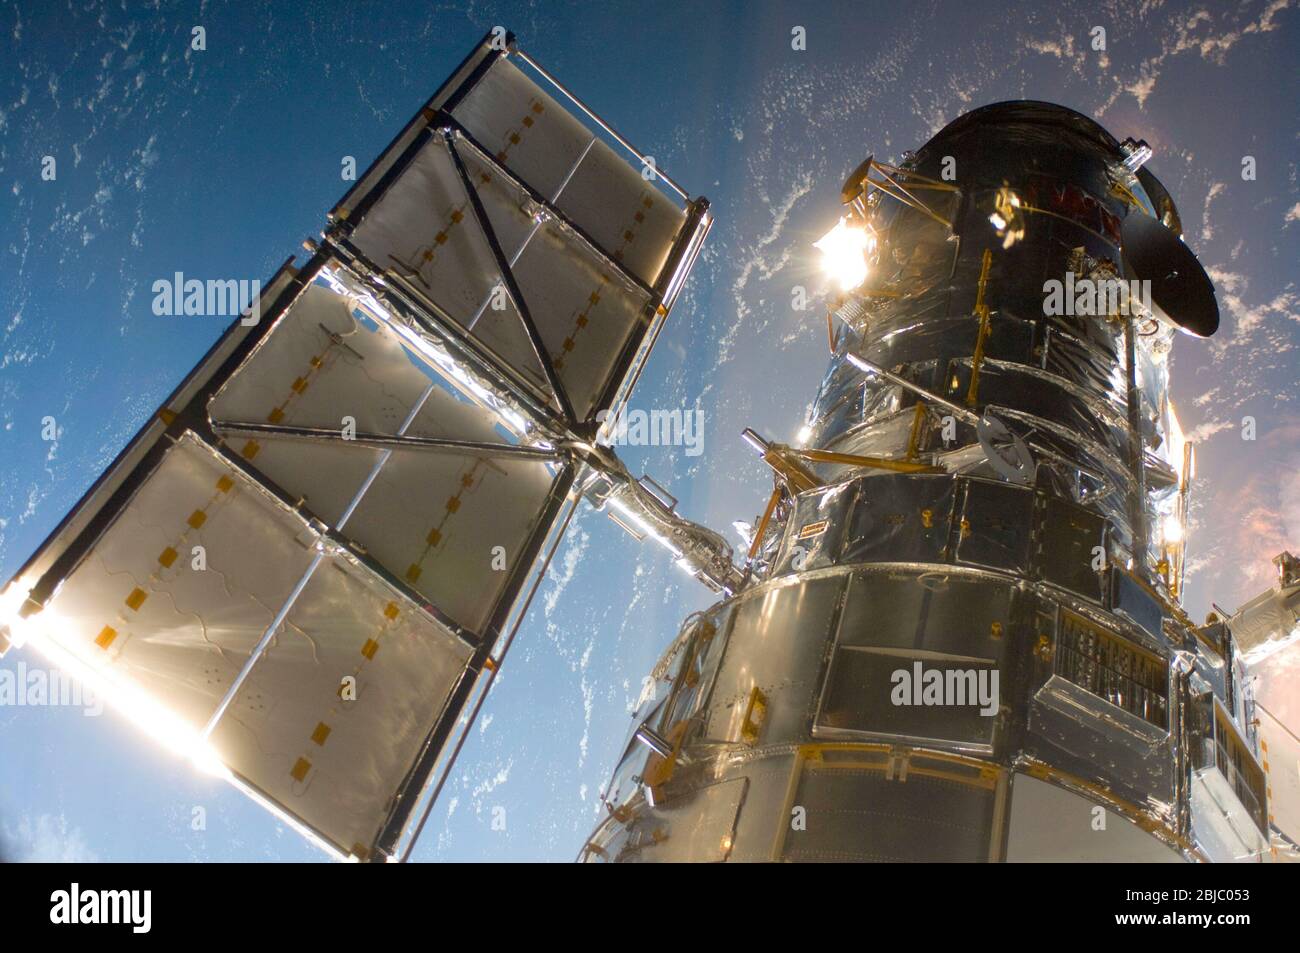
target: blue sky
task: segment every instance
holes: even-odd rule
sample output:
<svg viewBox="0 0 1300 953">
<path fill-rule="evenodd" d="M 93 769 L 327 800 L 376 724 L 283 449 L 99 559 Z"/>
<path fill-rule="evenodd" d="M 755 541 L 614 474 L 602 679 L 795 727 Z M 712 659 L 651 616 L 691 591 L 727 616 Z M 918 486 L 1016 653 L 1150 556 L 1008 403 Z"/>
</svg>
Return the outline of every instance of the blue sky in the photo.
<svg viewBox="0 0 1300 953">
<path fill-rule="evenodd" d="M 901 5 L 757 3 L 444 4 L 370 3 L 104 5 L 0 3 L 0 213 L 6 226 L 0 277 L 0 579 L 12 574 L 222 330 L 220 319 L 157 317 L 150 310 L 152 280 L 173 274 L 267 278 L 321 223 L 342 192 L 340 157 L 353 154 L 364 168 L 487 29 L 497 23 L 691 191 L 711 198 L 719 222 L 632 406 L 702 408 L 706 452 L 690 458 L 679 448 L 627 448 L 628 466 L 666 482 L 687 513 L 723 530 L 761 509 L 768 478 L 738 438 L 745 425 L 782 440 L 797 432 L 827 359 L 819 313 L 791 311 L 793 286 L 822 291 L 810 244 L 836 219 L 839 182 L 869 152 L 894 160 L 966 109 L 1005 98 L 1052 99 L 1099 118 L 1117 137 L 1143 137 L 1156 149 L 1151 164 L 1182 208 L 1188 239 L 1217 283 L 1225 323 L 1214 341 L 1177 343 L 1173 392 L 1185 426 L 1203 441 L 1193 512 L 1188 608 L 1199 617 L 1213 600 L 1231 608 L 1268 582 L 1268 556 L 1300 543 L 1300 416 L 1295 405 L 1300 322 L 1295 275 L 1300 229 L 1295 140 L 1300 17 L 1293 2 L 1232 4 L 917 3 Z M 618 754 L 643 677 L 686 613 L 708 604 L 708 594 L 596 513 L 578 518 L 415 856 L 420 859 L 572 859 L 596 816 L 596 795 Z M 11 855 L 116 859 L 317 859 L 321 856 L 236 793 L 163 754 L 111 715 L 48 707 L 0 709 L 0 837 Z M 207 29 L 207 51 L 188 50 L 193 25 Z M 57 157 L 56 181 L 40 180 L 42 156 Z M 1090 49 L 1089 29 L 1106 27 L 1107 50 Z M 40 439 L 45 415 L 59 421 L 58 441 Z M 1241 440 L 1240 420 L 1256 417 L 1259 439 Z M 490 830 L 490 812 L 507 806 L 507 830 Z M 807 50 L 791 50 L 793 27 L 807 28 Z M 1257 179 L 1240 178 L 1245 154 L 1256 157 Z M 36 660 L 19 651 L 0 664 Z"/>
</svg>

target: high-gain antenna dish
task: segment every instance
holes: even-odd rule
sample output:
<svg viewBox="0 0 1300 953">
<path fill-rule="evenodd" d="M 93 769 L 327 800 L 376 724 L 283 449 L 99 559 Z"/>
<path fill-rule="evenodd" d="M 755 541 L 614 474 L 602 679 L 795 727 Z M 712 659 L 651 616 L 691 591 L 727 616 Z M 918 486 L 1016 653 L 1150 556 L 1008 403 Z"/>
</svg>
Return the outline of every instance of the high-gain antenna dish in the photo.
<svg viewBox="0 0 1300 953">
<path fill-rule="evenodd" d="M 1149 281 L 1152 304 L 1159 316 L 1188 333 L 1200 337 L 1209 337 L 1218 329 L 1219 312 L 1211 280 L 1188 246 L 1158 219 L 1141 213 L 1127 215 L 1121 229 L 1121 247 L 1125 274 L 1128 278 Z"/>
<path fill-rule="evenodd" d="M 866 159 L 848 175 L 841 190 L 841 200 L 842 204 L 848 205 L 862 195 L 867 185 L 867 178 L 873 163 L 873 156 L 869 154 Z"/>
</svg>

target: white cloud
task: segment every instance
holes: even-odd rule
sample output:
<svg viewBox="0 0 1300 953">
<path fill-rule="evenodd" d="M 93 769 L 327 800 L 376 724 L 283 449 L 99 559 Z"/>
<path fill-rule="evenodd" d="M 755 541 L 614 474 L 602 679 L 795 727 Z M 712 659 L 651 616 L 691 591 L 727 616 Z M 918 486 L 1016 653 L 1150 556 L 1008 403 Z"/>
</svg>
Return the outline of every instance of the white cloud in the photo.
<svg viewBox="0 0 1300 953">
<path fill-rule="evenodd" d="M 550 587 L 544 595 L 544 615 L 549 619 L 553 613 L 566 587 L 572 580 L 581 561 L 587 550 L 590 539 L 589 533 L 572 530 L 565 542 L 565 550 L 561 560 L 560 572 L 549 573 Z"/>
<path fill-rule="evenodd" d="M 1214 230 L 1210 220 L 1210 210 L 1212 202 L 1224 191 L 1225 185 L 1221 182 L 1215 182 L 1210 187 L 1206 195 L 1205 199 L 1202 223 L 1201 238 L 1206 241 L 1213 240 Z"/>
<path fill-rule="evenodd" d="M 39 814 L 22 816 L 14 825 L 0 825 L 0 857 L 13 862 L 46 863 L 97 863 L 100 859 L 87 845 L 79 829 L 70 828 L 64 815 Z"/>
<path fill-rule="evenodd" d="M 1241 13 L 1216 10 L 1217 20 L 1207 9 L 1201 9 L 1182 20 L 1160 10 L 1159 5 L 1143 6 L 1139 20 L 1149 29 L 1157 29 L 1156 18 L 1160 20 L 1158 27 L 1170 31 L 1160 41 L 1160 51 L 1157 55 L 1144 59 L 1138 67 L 1138 77 L 1129 82 L 1120 79 L 1116 89 L 1096 113 L 1100 118 L 1123 93 L 1132 94 L 1141 109 L 1154 90 L 1162 69 L 1170 58 L 1185 53 L 1199 53 L 1201 58 L 1221 66 L 1225 64 L 1225 54 L 1247 35 L 1268 33 L 1280 27 L 1275 20 L 1276 14 L 1290 6 L 1293 0 L 1272 0 L 1258 18 L 1239 26 L 1228 23 L 1238 17 Z"/>
</svg>

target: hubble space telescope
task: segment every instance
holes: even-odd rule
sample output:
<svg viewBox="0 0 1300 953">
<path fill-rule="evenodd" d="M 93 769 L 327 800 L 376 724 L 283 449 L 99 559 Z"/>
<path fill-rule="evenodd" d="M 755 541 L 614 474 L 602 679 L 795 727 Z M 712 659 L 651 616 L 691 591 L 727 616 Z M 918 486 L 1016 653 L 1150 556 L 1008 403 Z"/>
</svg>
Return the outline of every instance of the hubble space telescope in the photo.
<svg viewBox="0 0 1300 953">
<path fill-rule="evenodd" d="M 1300 571 L 1281 556 L 1279 586 L 1232 617 L 1197 626 L 1180 607 L 1193 454 L 1168 400 L 1167 357 L 1176 334 L 1211 335 L 1219 320 L 1211 283 L 1184 244 L 1175 203 L 1144 165 L 1150 151 L 1065 108 L 1031 101 L 994 104 L 963 115 L 895 167 L 869 158 L 844 184 L 844 218 L 821 245 L 842 283 L 826 319 L 832 360 L 798 447 L 744 433 L 773 475 L 773 490 L 739 561 L 721 535 L 684 518 L 659 484 L 630 474 L 604 439 L 633 390 L 712 224 L 708 201 L 692 197 L 499 30 L 471 53 L 333 210 L 305 265 L 285 264 L 263 290 L 254 322 L 235 322 L 4 590 L 0 648 L 25 643 L 81 678 L 158 740 L 226 778 L 336 857 L 376 862 L 407 858 L 576 508 L 593 504 L 639 537 L 653 540 L 722 600 L 688 620 L 662 658 L 604 796 L 605 816 L 579 851 L 582 861 L 927 860 L 1265 860 L 1291 855 L 1300 836 L 1300 792 L 1281 810 L 1270 795 L 1269 744 L 1286 759 L 1285 727 L 1260 720 L 1241 658 L 1243 645 L 1280 640 L 1296 626 Z M 1044 314 L 1044 281 L 1149 282 L 1149 302 L 1101 313 Z M 964 704 L 921 688 L 970 687 Z M 918 682 L 900 703 L 899 672 Z"/>
<path fill-rule="evenodd" d="M 1195 458 L 1168 398 L 1168 354 L 1178 332 L 1205 337 L 1217 329 L 1218 312 L 1210 279 L 1184 244 L 1173 199 L 1144 165 L 1151 152 L 1142 142 L 1118 142 L 1087 116 L 1045 102 L 990 104 L 959 117 L 896 167 L 868 158 L 843 186 L 844 217 L 819 244 L 844 290 L 828 312 L 830 364 L 797 447 L 745 434 L 774 473 L 774 491 L 752 535 L 743 589 L 688 620 L 654 671 L 659 690 L 644 706 L 605 796 L 609 812 L 582 850 L 585 860 L 1112 861 L 1261 860 L 1294 855 L 1299 798 L 1275 813 L 1270 794 L 1268 745 L 1283 765 L 1296 765 L 1296 746 L 1279 725 L 1264 738 L 1234 619 L 1197 626 L 1182 609 L 1186 516 Z M 1292 561 L 1276 589 L 1256 601 L 1251 640 L 1279 640 L 1295 630 L 1300 591 Z M 1071 288 L 1121 288 L 1102 308 L 1082 293 L 1045 307 L 1052 281 Z"/>
</svg>

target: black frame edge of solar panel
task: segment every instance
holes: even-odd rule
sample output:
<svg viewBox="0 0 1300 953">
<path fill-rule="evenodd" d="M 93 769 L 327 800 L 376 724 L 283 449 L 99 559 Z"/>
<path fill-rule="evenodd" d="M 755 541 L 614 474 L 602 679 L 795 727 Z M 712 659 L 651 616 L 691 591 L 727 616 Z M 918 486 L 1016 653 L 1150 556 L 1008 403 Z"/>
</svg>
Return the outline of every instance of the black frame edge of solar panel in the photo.
<svg viewBox="0 0 1300 953">
<path fill-rule="evenodd" d="M 546 506 L 540 515 L 514 573 L 504 589 L 479 645 L 421 748 L 406 777 L 398 789 L 387 820 L 375 837 L 371 859 L 380 860 L 392 855 L 425 791 L 430 776 L 465 706 L 518 598 L 520 590 L 537 560 L 539 554 L 577 477 L 577 466 L 568 463 L 554 481 Z"/>
<path fill-rule="evenodd" d="M 35 600 L 41 608 L 60 582 L 73 571 L 162 458 L 157 446 L 170 434 L 176 438 L 186 427 L 182 425 L 193 405 L 206 398 L 216 377 L 224 381 L 270 330 L 310 281 L 303 280 L 304 274 L 314 276 L 329 258 L 319 252 L 300 269 L 293 269 L 294 256 L 288 257 L 265 286 L 272 289 L 283 275 L 288 283 L 274 298 L 269 308 L 261 309 L 259 323 L 247 330 L 238 316 L 113 459 L 35 551 L 10 579 L 9 584 L 17 582 L 42 560 L 53 556 L 30 593 L 25 609 Z M 175 414 L 175 420 L 153 433 L 163 411 L 168 409 L 187 390 L 197 385 L 197 389 Z M 65 542 L 61 540 L 74 520 L 96 506 L 85 527 Z M 243 334 L 242 338 L 225 360 L 217 363 L 218 354 L 231 338 Z M 96 505 L 97 499 L 119 475 L 122 481 Z M 139 452 L 143 458 L 122 475 L 123 467 Z M 152 460 L 153 466 L 145 467 L 146 462 Z"/>
</svg>

